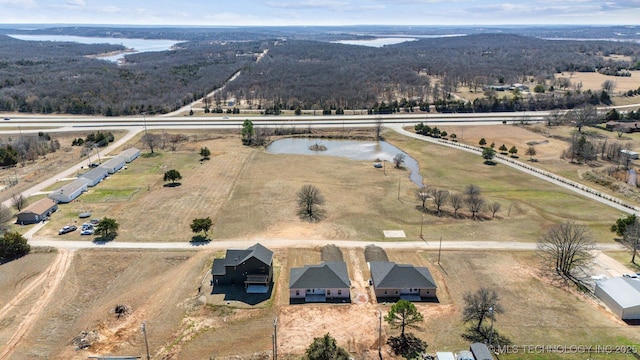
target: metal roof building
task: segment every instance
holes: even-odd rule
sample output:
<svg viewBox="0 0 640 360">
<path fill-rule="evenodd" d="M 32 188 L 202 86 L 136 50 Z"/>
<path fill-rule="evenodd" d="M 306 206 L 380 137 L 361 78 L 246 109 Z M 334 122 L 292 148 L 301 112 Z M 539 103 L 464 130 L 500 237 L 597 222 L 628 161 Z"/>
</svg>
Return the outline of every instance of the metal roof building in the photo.
<svg viewBox="0 0 640 360">
<path fill-rule="evenodd" d="M 602 302 L 606 304 L 609 309 L 623 320 L 640 320 L 640 279 L 624 277 L 616 277 L 611 279 L 601 280 L 596 282 L 595 294 Z"/>
</svg>

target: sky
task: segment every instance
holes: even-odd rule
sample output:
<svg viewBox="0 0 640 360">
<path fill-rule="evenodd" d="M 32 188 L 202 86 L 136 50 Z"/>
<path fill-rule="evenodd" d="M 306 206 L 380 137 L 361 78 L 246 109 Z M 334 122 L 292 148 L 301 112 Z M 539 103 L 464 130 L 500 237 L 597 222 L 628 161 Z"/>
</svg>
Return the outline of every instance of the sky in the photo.
<svg viewBox="0 0 640 360">
<path fill-rule="evenodd" d="M 332 26 L 339 25 L 523 25 L 537 24 L 578 25 L 640 25 L 640 0 L 612 0 L 608 1 L 566 0 L 511 1 L 473 0 L 190 0 L 186 1 L 170 0 L 0 0 L 0 24 L 56 24 L 181 25 L 230 26 L 246 25 L 269 26 L 308 25 Z"/>
</svg>

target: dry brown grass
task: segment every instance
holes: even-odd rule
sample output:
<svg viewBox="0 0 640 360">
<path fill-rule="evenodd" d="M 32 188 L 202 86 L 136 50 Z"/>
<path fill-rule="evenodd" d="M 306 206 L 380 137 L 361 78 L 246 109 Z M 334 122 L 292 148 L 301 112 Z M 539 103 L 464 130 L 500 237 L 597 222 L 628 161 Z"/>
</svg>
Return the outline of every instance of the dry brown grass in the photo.
<svg viewBox="0 0 640 360">
<path fill-rule="evenodd" d="M 602 90 L 602 84 L 608 80 L 614 81 L 616 85 L 613 91 L 614 96 L 619 95 L 629 90 L 636 90 L 640 85 L 639 79 L 640 77 L 640 71 L 636 70 L 631 72 L 631 77 L 626 77 L 610 76 L 601 74 L 596 72 L 580 72 L 568 73 L 568 72 L 556 74 L 553 76 L 556 78 L 568 78 L 571 82 L 572 85 L 582 83 L 582 90 L 588 90 L 597 91 Z"/>
</svg>

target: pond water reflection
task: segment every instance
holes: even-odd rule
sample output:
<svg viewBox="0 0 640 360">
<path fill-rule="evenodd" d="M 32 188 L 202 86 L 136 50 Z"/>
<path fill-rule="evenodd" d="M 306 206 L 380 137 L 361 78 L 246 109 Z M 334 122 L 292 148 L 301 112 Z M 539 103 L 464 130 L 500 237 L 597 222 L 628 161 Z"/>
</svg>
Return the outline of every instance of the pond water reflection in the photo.
<svg viewBox="0 0 640 360">
<path fill-rule="evenodd" d="M 342 157 L 354 160 L 371 161 L 378 159 L 390 162 L 389 166 L 393 166 L 393 159 L 399 152 L 405 155 L 404 165 L 410 172 L 409 179 L 418 186 L 423 186 L 423 179 L 419 172 L 419 166 L 416 160 L 411 157 L 398 148 L 386 142 L 382 141 L 377 142 L 373 141 L 341 140 L 308 138 L 286 138 L 275 141 L 266 148 L 267 152 L 274 154 L 293 154 Z M 310 146 L 315 144 L 327 146 L 325 151 L 314 151 L 309 149 Z"/>
</svg>

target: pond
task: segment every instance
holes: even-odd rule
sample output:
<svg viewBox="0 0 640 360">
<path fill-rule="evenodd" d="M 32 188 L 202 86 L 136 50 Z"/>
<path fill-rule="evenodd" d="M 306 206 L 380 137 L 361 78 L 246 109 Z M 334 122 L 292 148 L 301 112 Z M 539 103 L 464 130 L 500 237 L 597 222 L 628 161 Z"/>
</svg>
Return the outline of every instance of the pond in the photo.
<svg viewBox="0 0 640 360">
<path fill-rule="evenodd" d="M 367 161 L 374 161 L 378 159 L 390 162 L 387 166 L 393 166 L 393 159 L 399 152 L 405 155 L 404 165 L 410 172 L 409 179 L 419 187 L 423 187 L 423 178 L 419 172 L 419 166 L 416 160 L 411 157 L 398 148 L 386 142 L 382 141 L 335 140 L 310 138 L 286 138 L 275 141 L 266 148 L 267 152 L 273 154 L 292 154 L 341 157 L 354 160 Z M 309 147 L 316 144 L 326 146 L 326 151 L 314 151 L 309 149 Z"/>
</svg>

